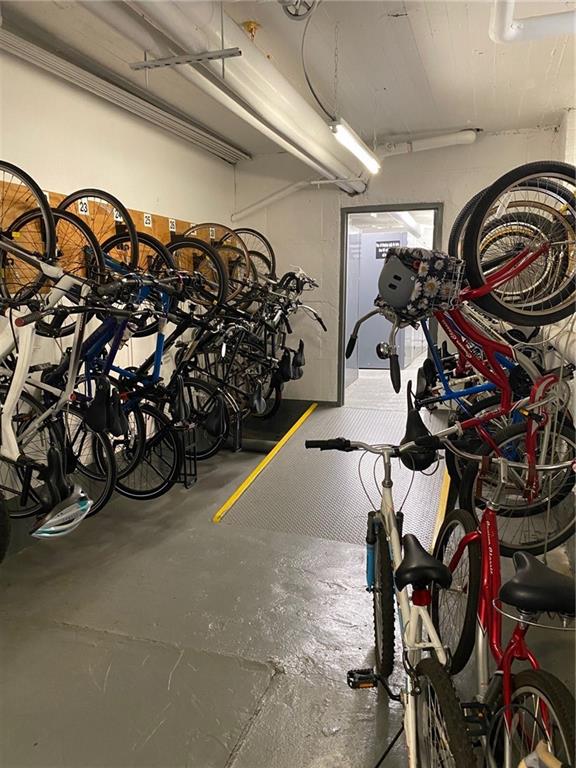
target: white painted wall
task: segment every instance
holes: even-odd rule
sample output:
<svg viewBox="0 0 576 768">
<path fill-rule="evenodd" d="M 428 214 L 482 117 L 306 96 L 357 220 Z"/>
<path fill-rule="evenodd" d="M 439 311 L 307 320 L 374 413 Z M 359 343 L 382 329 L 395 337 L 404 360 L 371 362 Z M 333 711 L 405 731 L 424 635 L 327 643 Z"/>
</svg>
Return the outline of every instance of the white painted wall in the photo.
<svg viewBox="0 0 576 768">
<path fill-rule="evenodd" d="M 572 107 L 565 111 L 560 127 L 559 136 L 561 151 L 561 158 L 567 162 L 572 164 L 576 164 L 576 108 Z"/>
<path fill-rule="evenodd" d="M 320 289 L 311 295 L 311 304 L 322 313 L 330 332 L 326 335 L 306 317 L 294 322 L 295 335 L 305 339 L 307 351 L 307 364 L 303 379 L 286 385 L 285 396 L 335 401 L 337 396 L 338 324 L 340 279 L 340 208 L 345 207 L 397 203 L 444 202 L 443 242 L 446 246 L 451 225 L 458 212 L 470 197 L 503 173 L 517 165 L 534 160 L 564 158 L 564 151 L 557 129 L 481 135 L 475 144 L 388 158 L 366 194 L 352 199 L 329 188 L 307 188 L 261 210 L 238 224 L 259 228 L 269 237 L 275 249 L 280 271 L 296 263 L 320 281 Z M 236 167 L 236 211 L 293 181 L 309 178 L 307 172 L 283 155 L 272 155 Z"/>
<path fill-rule="evenodd" d="M 19 166 L 26 171 L 46 190 L 68 193 L 83 187 L 103 188 L 118 197 L 127 207 L 197 223 L 208 220 L 229 223 L 234 197 L 234 171 L 232 166 L 208 154 L 113 105 L 7 54 L 0 53 L 0 157 Z M 130 342 L 129 347 L 121 352 L 120 362 L 135 364 L 152 350 L 154 341 L 152 337 Z M 39 340 L 36 359 L 58 358 L 59 351 Z"/>
<path fill-rule="evenodd" d="M 94 96 L 7 54 L 0 53 L 0 156 L 29 172 L 44 189 L 67 193 L 83 187 L 101 187 L 117 196 L 127 207 L 198 223 L 207 220 L 228 223 L 233 203 L 233 168 L 228 164 Z"/>
</svg>

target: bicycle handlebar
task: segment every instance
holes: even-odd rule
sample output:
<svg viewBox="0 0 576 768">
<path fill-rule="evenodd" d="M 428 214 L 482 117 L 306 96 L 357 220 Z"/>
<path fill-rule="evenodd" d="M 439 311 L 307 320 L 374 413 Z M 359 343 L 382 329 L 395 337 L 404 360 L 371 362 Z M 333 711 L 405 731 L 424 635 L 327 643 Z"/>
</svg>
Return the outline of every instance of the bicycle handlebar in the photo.
<svg viewBox="0 0 576 768">
<path fill-rule="evenodd" d="M 398 457 L 403 454 L 424 449 L 432 449 L 449 448 L 463 458 L 479 462 L 487 460 L 491 463 L 504 460 L 507 466 L 520 469 L 525 468 L 526 464 L 509 460 L 502 457 L 488 457 L 459 450 L 448 438 L 452 435 L 461 434 L 461 427 L 457 424 L 434 435 L 428 435 L 417 438 L 413 441 L 400 445 L 385 444 L 374 445 L 348 440 L 342 437 L 326 440 L 308 440 L 304 443 L 306 448 L 317 448 L 321 450 L 338 450 L 348 452 L 360 450 L 379 455 L 387 454 L 391 457 Z M 573 459 L 562 463 L 536 465 L 532 468 L 536 471 L 553 471 L 572 467 L 576 472 L 576 463 Z"/>
</svg>

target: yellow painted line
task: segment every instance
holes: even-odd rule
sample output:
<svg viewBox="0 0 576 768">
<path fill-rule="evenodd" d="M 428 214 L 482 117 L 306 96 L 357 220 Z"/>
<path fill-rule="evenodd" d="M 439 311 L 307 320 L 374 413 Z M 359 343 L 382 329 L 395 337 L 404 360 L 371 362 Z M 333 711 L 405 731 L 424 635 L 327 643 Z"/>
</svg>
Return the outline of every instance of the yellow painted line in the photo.
<svg viewBox="0 0 576 768">
<path fill-rule="evenodd" d="M 223 517 L 250 486 L 258 476 L 272 460 L 282 448 L 314 411 L 317 407 L 318 403 L 313 403 L 297 421 L 291 427 L 274 447 L 262 460 L 227 500 L 218 510 L 213 517 L 213 523 L 219 523 Z"/>
<path fill-rule="evenodd" d="M 435 526 L 432 542 L 435 543 L 439 531 L 445 517 L 448 501 L 450 486 L 450 476 L 447 470 L 445 469 L 443 480 L 441 488 L 438 508 Z"/>
</svg>

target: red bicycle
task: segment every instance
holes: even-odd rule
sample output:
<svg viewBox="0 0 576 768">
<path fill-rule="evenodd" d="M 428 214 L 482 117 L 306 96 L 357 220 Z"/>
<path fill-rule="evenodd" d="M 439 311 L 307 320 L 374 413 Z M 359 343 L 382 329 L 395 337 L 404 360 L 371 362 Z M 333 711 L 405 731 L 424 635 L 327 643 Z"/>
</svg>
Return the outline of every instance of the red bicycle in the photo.
<svg viewBox="0 0 576 768">
<path fill-rule="evenodd" d="M 463 430 L 476 433 L 488 458 L 493 456 L 511 459 L 523 469 L 510 468 L 507 487 L 501 496 L 499 537 L 504 555 L 524 550 L 537 555 L 564 542 L 573 534 L 575 525 L 573 506 L 564 502 L 575 482 L 570 468 L 543 475 L 536 470 L 537 465 L 559 465 L 576 455 L 576 438 L 568 409 L 569 393 L 563 370 L 544 374 L 520 349 L 510 344 L 498 330 L 498 322 L 539 326 L 569 318 L 574 308 L 576 253 L 576 187 L 575 168 L 563 163 L 543 162 L 524 165 L 503 176 L 481 194 L 468 213 L 457 253 L 447 254 L 414 248 L 390 250 L 379 281 L 376 309 L 358 321 L 345 352 L 351 356 L 360 325 L 371 316 L 382 315 L 393 323 L 389 343 L 377 346 L 378 356 L 390 359 L 391 378 L 397 392 L 401 386 L 395 338 L 400 328 L 434 317 L 456 349 L 461 371 L 475 371 L 499 396 L 475 403 L 474 412 L 462 421 Z M 462 487 L 468 494 L 462 505 L 473 510 L 476 501 L 481 507 L 497 479 L 487 471 L 488 461 L 481 475 L 477 462 L 471 464 Z M 513 386 L 510 368 L 520 369 L 528 394 L 519 398 Z M 470 395 L 487 389 L 481 384 Z M 462 271 L 467 284 L 462 288 Z"/>
<path fill-rule="evenodd" d="M 538 750 L 553 756 L 564 765 L 574 765 L 574 699 L 566 687 L 553 675 L 541 669 L 536 656 L 526 643 L 526 633 L 542 614 L 558 614 L 565 629 L 575 613 L 575 585 L 573 579 L 551 570 L 530 554 L 519 552 L 514 555 L 515 576 L 502 586 L 498 526 L 499 495 L 507 482 L 507 474 L 512 464 L 501 457 L 492 460 L 498 469 L 498 479 L 493 498 L 484 510 L 479 524 L 470 512 L 458 508 L 448 514 L 439 532 L 434 549 L 434 556 L 450 568 L 453 584 L 447 589 L 433 591 L 431 614 L 441 640 L 452 651 L 451 673 L 463 670 L 475 648 L 477 668 L 477 689 L 475 702 L 467 706 L 470 719 L 477 723 L 488 765 L 492 768 L 518 768 L 520 761 Z M 502 605 L 517 609 L 516 625 L 507 644 L 503 643 L 502 615 L 508 615 Z M 517 661 L 528 662 L 530 668 L 514 673 L 512 667 Z M 542 473 L 558 470 L 558 465 L 536 467 Z M 489 673 L 489 655 L 495 662 L 495 672 Z"/>
</svg>

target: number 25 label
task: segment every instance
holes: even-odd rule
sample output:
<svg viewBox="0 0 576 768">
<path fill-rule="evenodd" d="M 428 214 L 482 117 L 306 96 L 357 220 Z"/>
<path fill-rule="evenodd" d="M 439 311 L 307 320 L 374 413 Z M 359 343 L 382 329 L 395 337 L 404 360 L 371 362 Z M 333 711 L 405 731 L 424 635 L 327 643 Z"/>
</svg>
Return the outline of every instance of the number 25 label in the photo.
<svg viewBox="0 0 576 768">
<path fill-rule="evenodd" d="M 152 215 L 145 212 L 143 222 L 144 222 L 144 226 L 147 227 L 151 228 L 152 226 Z"/>
</svg>

